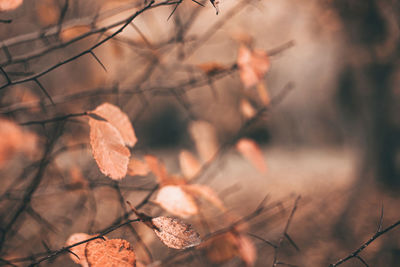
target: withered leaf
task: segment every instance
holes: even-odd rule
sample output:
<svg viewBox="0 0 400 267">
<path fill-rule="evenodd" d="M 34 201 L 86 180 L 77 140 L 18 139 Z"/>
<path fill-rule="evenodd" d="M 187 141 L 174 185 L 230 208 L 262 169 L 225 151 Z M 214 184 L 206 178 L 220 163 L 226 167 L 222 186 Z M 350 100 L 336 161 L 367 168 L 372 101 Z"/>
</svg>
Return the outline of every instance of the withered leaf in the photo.
<svg viewBox="0 0 400 267">
<path fill-rule="evenodd" d="M 135 158 L 131 158 L 128 165 L 128 174 L 132 176 L 146 176 L 150 171 L 149 167 L 148 167 L 147 163 Z"/>
<path fill-rule="evenodd" d="M 249 238 L 244 235 L 240 234 L 237 238 L 238 238 L 238 252 L 240 257 L 246 264 L 246 266 L 253 266 L 256 260 L 257 256 L 257 251 L 253 243 Z"/>
<path fill-rule="evenodd" d="M 200 171 L 201 167 L 201 165 L 196 158 L 192 153 L 186 150 L 182 150 L 179 155 L 179 160 L 182 173 L 186 178 L 190 179 L 194 177 Z"/>
<path fill-rule="evenodd" d="M 134 130 L 128 116 L 123 112 L 116 106 L 106 102 L 98 106 L 95 110 L 91 111 L 91 113 L 95 114 L 105 119 L 119 131 L 126 145 L 132 147 L 136 144 L 137 140 Z"/>
<path fill-rule="evenodd" d="M 153 223 L 158 229 L 154 229 L 154 231 L 161 241 L 167 246 L 171 248 L 178 249 L 184 249 L 196 246 L 201 243 L 200 235 L 193 229 L 191 225 L 187 224 L 176 218 L 166 217 L 162 216 L 151 219 Z"/>
<path fill-rule="evenodd" d="M 135 254 L 129 242 L 125 240 L 121 239 L 113 239 L 107 240 L 97 239 L 90 242 L 86 245 L 85 252 L 86 258 L 89 266 L 94 267 L 116 267 L 114 266 L 124 267 L 135 266 L 136 258 Z"/>
<path fill-rule="evenodd" d="M 261 150 L 257 143 L 250 139 L 245 138 L 241 138 L 236 145 L 237 150 L 255 166 L 260 172 L 265 173 L 267 169 L 263 155 Z"/>
<path fill-rule="evenodd" d="M 23 0 L 0 0 L 0 11 L 7 11 L 15 9 L 20 6 L 23 2 Z"/>
<path fill-rule="evenodd" d="M 145 161 L 151 172 L 155 175 L 157 179 L 160 184 L 164 183 L 168 178 L 168 174 L 166 168 L 164 164 L 158 160 L 158 158 L 152 155 L 144 155 Z"/>
<path fill-rule="evenodd" d="M 213 125 L 205 121 L 193 121 L 190 126 L 189 129 L 191 136 L 195 143 L 198 152 L 202 160 L 206 162 L 210 161 L 215 155 L 218 149 L 218 143 L 217 138 L 216 131 Z"/>
<path fill-rule="evenodd" d="M 102 173 L 115 180 L 119 180 L 126 176 L 130 154 L 129 149 L 125 147 L 124 141 L 119 132 L 114 126 L 107 122 L 97 120 L 89 117 L 90 135 L 90 142 L 93 155 Z"/>
<path fill-rule="evenodd" d="M 79 264 L 83 267 L 87 267 L 89 266 L 85 255 L 85 248 L 87 244 L 88 243 L 84 243 L 71 248 L 70 249 L 71 252 L 70 257 L 75 263 Z M 70 246 L 88 239 L 92 237 L 92 236 L 85 233 L 73 233 L 67 240 L 65 246 Z"/>
<path fill-rule="evenodd" d="M 154 202 L 160 205 L 164 209 L 174 215 L 185 218 L 194 215 L 198 213 L 198 208 L 194 198 L 183 190 L 182 190 L 181 186 L 175 185 L 168 185 L 164 186 L 160 189 Z"/>
<path fill-rule="evenodd" d="M 240 73 L 240 77 L 243 83 L 246 88 L 251 87 L 257 84 L 261 81 L 263 77 L 269 69 L 270 65 L 269 59 L 265 51 L 260 50 L 256 50 L 252 51 L 246 47 L 242 45 L 239 49 L 237 63 L 239 67 Z"/>
</svg>

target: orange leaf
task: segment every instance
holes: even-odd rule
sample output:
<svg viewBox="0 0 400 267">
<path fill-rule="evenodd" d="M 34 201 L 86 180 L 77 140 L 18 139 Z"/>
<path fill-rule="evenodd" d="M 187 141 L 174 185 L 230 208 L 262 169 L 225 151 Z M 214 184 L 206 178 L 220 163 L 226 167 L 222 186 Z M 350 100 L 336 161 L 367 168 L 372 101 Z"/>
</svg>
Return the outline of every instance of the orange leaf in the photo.
<svg viewBox="0 0 400 267">
<path fill-rule="evenodd" d="M 87 267 L 89 266 L 85 255 L 85 248 L 87 244 L 88 243 L 84 243 L 79 245 L 78 245 L 69 249 L 72 253 L 70 254 L 70 258 L 76 263 L 81 265 L 83 267 Z M 70 236 L 66 242 L 65 246 L 70 246 L 74 244 L 78 243 L 91 238 L 92 236 L 85 233 L 75 233 Z"/>
<path fill-rule="evenodd" d="M 201 168 L 200 164 L 194 155 L 190 152 L 186 150 L 182 150 L 179 155 L 179 159 L 181 170 L 184 176 L 189 179 L 193 178 L 196 174 L 198 174 Z"/>
<path fill-rule="evenodd" d="M 15 9 L 20 6 L 23 2 L 23 0 L 0 0 L 0 11 L 7 11 Z"/>
<path fill-rule="evenodd" d="M 181 187 L 187 192 L 194 196 L 198 196 L 203 198 L 218 208 L 222 211 L 226 211 L 226 209 L 223 203 L 218 196 L 214 191 L 214 190 L 209 187 L 205 185 L 195 184 L 191 184 L 193 185 L 185 185 Z"/>
<path fill-rule="evenodd" d="M 128 165 L 128 174 L 132 176 L 146 176 L 151 171 L 146 163 L 147 162 L 144 162 L 134 158 L 131 158 Z"/>
<path fill-rule="evenodd" d="M 102 173 L 115 180 L 119 180 L 126 176 L 130 154 L 130 150 L 125 147 L 124 142 L 118 130 L 114 126 L 107 122 L 94 119 L 89 116 L 90 136 L 90 141 L 93 155 Z"/>
<path fill-rule="evenodd" d="M 239 235 L 238 238 L 238 252 L 240 257 L 246 264 L 246 266 L 253 266 L 256 260 L 257 256 L 257 251 L 253 243 L 250 239 L 243 235 Z"/>
<path fill-rule="evenodd" d="M 248 101 L 245 99 L 241 99 L 240 104 L 240 108 L 241 112 L 244 116 L 244 117 L 248 118 L 252 118 L 256 113 L 256 111 L 249 101 Z"/>
<path fill-rule="evenodd" d="M 204 162 L 208 162 L 215 156 L 218 149 L 218 143 L 215 128 L 209 123 L 205 121 L 196 121 L 191 123 L 189 130 L 193 140 L 194 140 L 197 150 L 201 158 Z"/>
<path fill-rule="evenodd" d="M 168 174 L 166 168 L 164 164 L 159 162 L 158 158 L 154 156 L 150 155 L 144 155 L 145 161 L 148 166 L 150 170 L 156 177 L 159 183 L 162 184 L 168 180 Z"/>
<path fill-rule="evenodd" d="M 61 30 L 60 37 L 63 42 L 67 42 L 73 39 L 90 31 L 91 28 L 89 26 L 85 25 L 77 25 L 75 26 Z"/>
<path fill-rule="evenodd" d="M 267 106 L 268 105 L 270 104 L 270 97 L 266 87 L 264 84 L 265 83 L 259 83 L 257 86 L 257 90 L 260 98 L 263 104 Z"/>
<path fill-rule="evenodd" d="M 119 239 L 113 239 L 107 240 L 97 239 L 90 242 L 86 245 L 85 252 L 87 261 L 91 267 L 112 267 L 117 266 L 121 267 L 123 266 L 130 267 L 135 266 L 136 258 L 135 254 L 129 242 L 125 240 Z"/>
<path fill-rule="evenodd" d="M 269 59 L 265 51 L 259 50 L 251 51 L 246 47 L 242 45 L 239 49 L 237 63 L 239 67 L 240 73 L 240 77 L 242 81 L 246 88 L 251 87 L 259 83 L 263 78 L 263 77 L 269 69 L 270 64 Z"/>
<path fill-rule="evenodd" d="M 161 216 L 152 219 L 152 223 L 159 229 L 154 229 L 154 231 L 161 241 L 167 246 L 171 248 L 178 249 L 184 249 L 196 246 L 201 243 L 200 235 L 193 229 L 191 225 L 185 223 L 176 218 L 167 217 Z"/>
<path fill-rule="evenodd" d="M 236 145 L 237 150 L 255 166 L 260 172 L 264 173 L 267 169 L 262 152 L 257 143 L 250 139 L 245 138 L 241 138 Z"/>
<path fill-rule="evenodd" d="M 94 110 L 90 112 L 105 119 L 119 131 L 126 145 L 132 147 L 136 144 L 137 140 L 134 130 L 128 116 L 123 112 L 116 106 L 109 103 L 104 103 L 100 105 Z"/>
<path fill-rule="evenodd" d="M 198 213 L 198 208 L 196 203 L 192 196 L 186 193 L 180 186 L 172 185 L 164 186 L 160 189 L 154 202 L 160 205 L 164 209 L 172 214 L 185 218 Z"/>
</svg>

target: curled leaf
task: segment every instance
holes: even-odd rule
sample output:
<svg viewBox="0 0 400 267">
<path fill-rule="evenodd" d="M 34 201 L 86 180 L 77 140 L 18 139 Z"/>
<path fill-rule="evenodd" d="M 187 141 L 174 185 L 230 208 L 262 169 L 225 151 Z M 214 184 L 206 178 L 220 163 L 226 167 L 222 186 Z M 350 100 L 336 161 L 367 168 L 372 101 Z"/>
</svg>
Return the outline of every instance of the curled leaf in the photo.
<svg viewBox="0 0 400 267">
<path fill-rule="evenodd" d="M 241 138 L 236 145 L 237 150 L 254 165 L 254 167 L 258 169 L 260 172 L 265 173 L 267 169 L 262 152 L 260 148 L 257 143 L 250 139 L 245 138 Z"/>
<path fill-rule="evenodd" d="M 85 248 L 87 244 L 88 243 L 84 243 L 79 245 L 78 245 L 69 249 L 72 253 L 70 254 L 70 258 L 76 263 L 81 265 L 83 267 L 87 267 L 89 266 L 85 255 Z M 92 237 L 92 236 L 85 233 L 73 233 L 67 240 L 65 246 L 70 246 L 88 239 Z"/>
<path fill-rule="evenodd" d="M 215 128 L 209 123 L 205 121 L 196 121 L 191 123 L 189 130 L 193 140 L 194 140 L 197 150 L 202 160 L 206 162 L 210 161 L 215 155 L 218 149 L 218 144 L 216 132 Z"/>
<path fill-rule="evenodd" d="M 116 106 L 109 103 L 104 103 L 100 105 L 94 110 L 90 112 L 95 114 L 105 119 L 119 131 L 126 145 L 132 147 L 136 144 L 137 140 L 134 130 L 128 116 L 123 112 Z"/>
<path fill-rule="evenodd" d="M 20 6 L 23 2 L 23 0 L 0 0 L 0 11 L 7 11 L 15 9 Z"/>
<path fill-rule="evenodd" d="M 257 84 L 261 81 L 263 77 L 269 69 L 270 65 L 269 59 L 265 51 L 259 50 L 251 51 L 246 47 L 242 45 L 239 49 L 237 63 L 239 67 L 240 73 L 240 77 L 242 81 L 246 88 L 251 87 Z"/>
<path fill-rule="evenodd" d="M 182 190 L 181 186 L 172 185 L 164 186 L 160 189 L 154 202 L 160 205 L 164 209 L 172 214 L 185 218 L 193 215 L 198 213 L 198 208 L 196 203 L 192 196 L 187 193 L 183 190 Z"/>
<path fill-rule="evenodd" d="M 90 142 L 93 155 L 102 173 L 115 180 L 119 180 L 126 176 L 130 154 L 130 150 L 125 147 L 124 142 L 118 130 L 114 126 L 107 122 L 97 120 L 89 117 L 90 135 Z"/>
<path fill-rule="evenodd" d="M 121 239 L 113 239 L 107 240 L 97 239 L 90 242 L 86 245 L 85 252 L 86 258 L 89 266 L 94 267 L 112 267 L 117 266 L 122 267 L 135 266 L 136 258 L 135 254 L 129 242 L 125 240 Z"/>
<path fill-rule="evenodd" d="M 171 248 L 178 249 L 184 249 L 196 246 L 201 243 L 200 235 L 193 229 L 191 225 L 185 223 L 176 218 L 166 217 L 162 216 L 151 219 L 153 223 L 158 229 L 154 229 L 154 231 L 161 241 L 167 246 Z"/>
<path fill-rule="evenodd" d="M 128 165 L 128 174 L 132 176 L 146 176 L 150 171 L 149 167 L 148 167 L 147 163 L 137 159 L 133 158 L 131 158 Z"/>
<path fill-rule="evenodd" d="M 181 170 L 184 176 L 189 179 L 193 178 L 196 174 L 198 174 L 201 168 L 201 165 L 196 158 L 192 153 L 186 150 L 182 150 L 179 155 L 179 159 Z"/>
</svg>

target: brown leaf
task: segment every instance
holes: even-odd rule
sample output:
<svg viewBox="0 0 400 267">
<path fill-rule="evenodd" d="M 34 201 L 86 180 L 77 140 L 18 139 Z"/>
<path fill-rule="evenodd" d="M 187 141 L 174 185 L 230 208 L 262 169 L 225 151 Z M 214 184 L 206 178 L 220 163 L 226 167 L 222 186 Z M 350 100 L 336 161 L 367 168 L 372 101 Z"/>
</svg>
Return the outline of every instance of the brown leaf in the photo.
<svg viewBox="0 0 400 267">
<path fill-rule="evenodd" d="M 15 9 L 20 6 L 23 2 L 23 0 L 0 0 L 0 11 L 7 11 Z"/>
<path fill-rule="evenodd" d="M 148 167 L 147 163 L 137 159 L 133 158 L 131 158 L 128 165 L 128 174 L 132 176 L 147 176 L 150 171 L 149 167 Z"/>
<path fill-rule="evenodd" d="M 90 112 L 95 114 L 105 119 L 119 131 L 126 145 L 132 147 L 136 144 L 137 140 L 134 130 L 128 116 L 123 112 L 116 106 L 109 103 L 104 103 L 100 105 L 94 110 Z"/>
<path fill-rule="evenodd" d="M 196 158 L 192 153 L 186 150 L 182 150 L 179 155 L 180 168 L 184 176 L 189 179 L 193 178 L 196 174 L 198 174 L 201 168 L 201 165 Z"/>
<path fill-rule="evenodd" d="M 162 184 L 168 180 L 168 174 L 165 165 L 161 162 L 159 162 L 158 158 L 152 155 L 146 155 L 144 156 L 145 160 L 146 164 L 147 164 L 150 170 L 156 177 L 160 185 L 161 184 Z"/>
<path fill-rule="evenodd" d="M 258 169 L 260 172 L 265 173 L 267 169 L 263 155 L 261 150 L 257 143 L 250 139 L 245 138 L 241 138 L 236 145 L 237 150 L 254 165 L 254 167 Z"/>
<path fill-rule="evenodd" d="M 196 184 L 190 184 L 182 186 L 182 187 L 185 191 L 191 194 L 191 195 L 200 197 L 208 201 L 222 211 L 226 211 L 226 209 L 223 203 L 213 189 L 208 186 L 204 185 Z"/>
<path fill-rule="evenodd" d="M 215 155 L 218 149 L 218 144 L 215 127 L 209 123 L 205 121 L 196 121 L 191 123 L 189 130 L 193 140 L 194 140 L 197 150 L 202 160 L 206 162 L 210 161 Z"/>
<path fill-rule="evenodd" d="M 185 218 L 193 215 L 198 213 L 198 208 L 196 203 L 192 196 L 188 194 L 183 190 L 182 190 L 181 186 L 172 185 L 164 186 L 160 189 L 154 202 L 160 205 L 164 209 L 172 214 Z"/>
<path fill-rule="evenodd" d="M 61 30 L 60 37 L 63 42 L 67 42 L 90 31 L 91 28 L 89 26 L 85 25 L 77 25 L 75 26 Z"/>
<path fill-rule="evenodd" d="M 167 246 L 171 248 L 178 249 L 184 249 L 196 246 L 201 243 L 200 235 L 193 229 L 191 225 L 185 223 L 176 218 L 167 217 L 161 216 L 162 217 L 153 218 L 152 220 L 153 224 L 159 229 L 154 229 L 154 231 L 161 241 Z"/>
<path fill-rule="evenodd" d="M 125 147 L 124 142 L 118 130 L 114 126 L 107 122 L 97 120 L 89 117 L 90 135 L 90 141 L 93 155 L 102 173 L 115 180 L 119 180 L 126 176 L 130 154 L 130 150 Z"/>
<path fill-rule="evenodd" d="M 263 78 L 263 77 L 269 69 L 270 64 L 269 59 L 265 51 L 259 50 L 251 51 L 246 47 L 242 45 L 239 49 L 237 63 L 239 67 L 240 73 L 240 77 L 242 81 L 246 88 L 251 87 L 259 83 Z"/>
<path fill-rule="evenodd" d="M 89 266 L 85 255 L 85 248 L 87 244 L 88 243 L 84 243 L 77 246 L 70 248 L 71 253 L 69 254 L 71 259 L 76 263 L 81 265 L 83 267 L 87 267 Z M 74 244 L 78 243 L 91 238 L 92 236 L 85 233 L 73 233 L 67 240 L 65 246 L 70 246 Z M 78 256 L 79 258 L 76 257 Z"/>
<path fill-rule="evenodd" d="M 135 266 L 136 259 L 135 254 L 129 242 L 125 240 L 119 239 L 113 239 L 107 240 L 97 239 L 92 241 L 87 244 L 85 250 L 85 254 L 90 267 L 114 267 L 116 266 L 121 267 Z"/>
<path fill-rule="evenodd" d="M 0 167 L 2 167 L 7 161 L 11 159 L 17 154 L 21 152 L 25 153 L 29 156 L 35 152 L 37 147 L 37 136 L 31 133 L 23 131 L 21 127 L 15 123 L 6 119 L 0 118 Z"/>
<path fill-rule="evenodd" d="M 206 249 L 206 253 L 207 257 L 211 262 L 216 263 L 221 263 L 226 262 L 233 258 L 237 255 L 238 251 L 237 245 L 238 243 L 236 235 L 230 232 L 226 232 L 215 236 L 206 241 L 204 245 Z"/>
<path fill-rule="evenodd" d="M 257 89 L 260 99 L 265 106 L 269 105 L 271 100 L 267 89 L 264 83 L 260 83 L 257 85 Z"/>
<path fill-rule="evenodd" d="M 241 113 L 243 114 L 245 118 L 251 118 L 256 114 L 256 110 L 255 109 L 251 104 L 250 102 L 245 99 L 241 99 L 240 106 Z"/>
<path fill-rule="evenodd" d="M 239 235 L 238 238 L 238 252 L 240 257 L 246 264 L 246 266 L 253 266 L 256 260 L 257 256 L 257 251 L 253 243 L 250 239 L 243 235 Z"/>
</svg>

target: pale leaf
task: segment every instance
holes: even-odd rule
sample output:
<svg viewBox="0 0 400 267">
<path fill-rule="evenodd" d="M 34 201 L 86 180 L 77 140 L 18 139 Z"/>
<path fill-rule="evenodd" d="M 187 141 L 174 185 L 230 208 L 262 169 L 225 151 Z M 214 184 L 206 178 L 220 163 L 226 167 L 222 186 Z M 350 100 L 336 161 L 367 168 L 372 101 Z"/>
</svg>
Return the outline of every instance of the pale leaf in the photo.
<svg viewBox="0 0 400 267">
<path fill-rule="evenodd" d="M 182 173 L 185 177 L 189 179 L 193 178 L 196 174 L 198 174 L 201 168 L 201 165 L 196 158 L 192 153 L 186 150 L 182 150 L 179 155 L 180 168 L 181 168 Z"/>
<path fill-rule="evenodd" d="M 119 180 L 126 176 L 130 154 L 130 150 L 125 147 L 124 142 L 118 130 L 108 122 L 97 120 L 89 117 L 90 135 L 90 141 L 93 155 L 102 173 L 115 180 Z"/>
<path fill-rule="evenodd" d="M 261 150 L 257 143 L 250 139 L 245 138 L 241 138 L 236 145 L 237 150 L 248 160 L 252 163 L 254 167 L 258 169 L 260 172 L 265 173 L 267 169 L 263 155 Z"/>
<path fill-rule="evenodd" d="M 91 267 L 116 267 L 114 266 L 122 267 L 135 266 L 136 257 L 134 252 L 129 242 L 125 240 L 119 239 L 113 239 L 107 240 L 97 239 L 90 242 L 86 245 L 85 252 L 87 261 Z"/>
<path fill-rule="evenodd" d="M 147 163 L 137 159 L 133 158 L 131 158 L 128 165 L 128 174 L 132 176 L 147 176 L 150 171 L 149 167 L 148 167 Z"/>
<path fill-rule="evenodd" d="M 256 113 L 256 111 L 254 107 L 252 106 L 250 102 L 245 99 L 241 99 L 240 104 L 240 108 L 241 112 L 244 116 L 244 117 L 248 118 L 252 118 Z"/>
<path fill-rule="evenodd" d="M 23 0 L 0 0 L 0 11 L 7 11 L 15 9 L 20 6 L 23 2 Z"/>
<path fill-rule="evenodd" d="M 269 105 L 271 100 L 267 89 L 264 83 L 261 82 L 257 85 L 257 89 L 260 99 L 265 106 Z"/>
<path fill-rule="evenodd" d="M 104 103 L 100 105 L 94 110 L 90 112 L 95 114 L 105 119 L 117 129 L 120 133 L 126 145 L 132 147 L 136 144 L 137 140 L 134 130 L 128 116 L 123 112 L 116 106 L 109 103 Z"/>
<path fill-rule="evenodd" d="M 73 247 L 69 249 L 72 253 L 69 254 L 70 258 L 76 263 L 81 265 L 83 267 L 87 267 L 89 266 L 85 255 L 85 248 L 87 244 L 88 243 L 84 243 Z M 73 233 L 67 240 L 65 246 L 70 246 L 88 239 L 94 237 L 85 233 Z"/>
<path fill-rule="evenodd" d="M 206 162 L 210 161 L 215 155 L 218 149 L 218 144 L 215 127 L 209 123 L 205 121 L 195 121 L 191 123 L 189 129 L 190 133 L 195 143 L 198 152 L 202 160 Z"/>
<path fill-rule="evenodd" d="M 161 241 L 167 246 L 171 248 L 178 249 L 184 249 L 196 246 L 201 243 L 200 235 L 193 229 L 191 225 L 185 223 L 176 218 L 167 217 L 161 216 L 152 219 L 152 223 L 159 229 L 154 229 L 154 231 Z"/>
<path fill-rule="evenodd" d="M 238 238 L 238 252 L 240 257 L 246 264 L 246 266 L 253 266 L 256 260 L 257 256 L 257 251 L 253 243 L 250 239 L 243 235 L 239 235 Z"/>
<path fill-rule="evenodd" d="M 258 50 L 252 51 L 246 47 L 242 45 L 239 49 L 237 63 L 239 67 L 240 73 L 240 77 L 242 81 L 246 88 L 251 87 L 259 83 L 263 78 L 266 73 L 269 69 L 270 64 L 269 59 L 267 55 L 264 51 Z"/>
<path fill-rule="evenodd" d="M 226 209 L 223 203 L 213 189 L 208 186 L 204 185 L 196 184 L 189 184 L 187 185 L 181 186 L 184 190 L 194 196 L 200 197 L 208 201 L 222 211 L 226 211 Z"/>
<path fill-rule="evenodd" d="M 164 186 L 160 189 L 154 202 L 160 205 L 164 209 L 172 214 L 185 218 L 198 213 L 198 208 L 196 203 L 192 196 L 188 194 L 179 186 L 172 185 Z"/>
<path fill-rule="evenodd" d="M 145 161 L 151 172 L 155 175 L 157 179 L 160 184 L 164 183 L 168 178 L 168 174 L 166 168 L 164 164 L 158 160 L 158 158 L 152 155 L 144 155 Z"/>
</svg>

